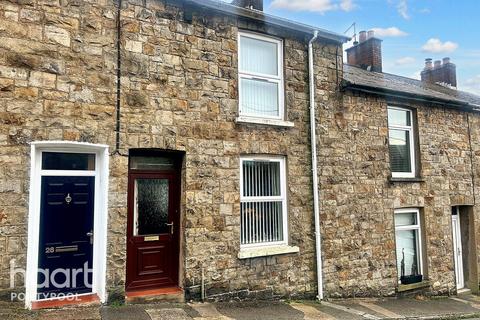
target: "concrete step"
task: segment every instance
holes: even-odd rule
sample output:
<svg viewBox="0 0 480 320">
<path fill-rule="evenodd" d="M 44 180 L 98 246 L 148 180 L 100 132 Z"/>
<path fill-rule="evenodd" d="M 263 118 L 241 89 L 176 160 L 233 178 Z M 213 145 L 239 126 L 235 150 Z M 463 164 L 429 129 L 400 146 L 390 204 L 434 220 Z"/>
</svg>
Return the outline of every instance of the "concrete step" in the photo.
<svg viewBox="0 0 480 320">
<path fill-rule="evenodd" d="M 185 303 L 185 297 L 184 292 L 181 288 L 176 287 L 172 288 L 164 288 L 156 290 L 147 290 L 141 291 L 127 292 L 126 295 L 125 300 L 127 304 L 144 304 L 165 302 L 174 303 Z"/>
<path fill-rule="evenodd" d="M 461 289 L 457 290 L 457 295 L 461 296 L 462 295 L 471 295 L 471 290 L 467 288 L 463 288 L 465 289 Z"/>
</svg>

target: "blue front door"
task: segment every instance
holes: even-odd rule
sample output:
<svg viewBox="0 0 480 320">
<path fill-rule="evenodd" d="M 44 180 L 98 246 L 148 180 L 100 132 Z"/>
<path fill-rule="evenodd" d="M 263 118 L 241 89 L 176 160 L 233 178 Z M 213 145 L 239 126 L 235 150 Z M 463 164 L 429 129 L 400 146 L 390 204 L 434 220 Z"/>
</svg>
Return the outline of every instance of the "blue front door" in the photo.
<svg viewBox="0 0 480 320">
<path fill-rule="evenodd" d="M 94 196 L 95 176 L 43 176 L 41 183 L 41 198 L 39 250 L 37 286 L 37 299 L 60 297 L 66 295 L 88 293 L 92 292 L 93 240 Z"/>
</svg>

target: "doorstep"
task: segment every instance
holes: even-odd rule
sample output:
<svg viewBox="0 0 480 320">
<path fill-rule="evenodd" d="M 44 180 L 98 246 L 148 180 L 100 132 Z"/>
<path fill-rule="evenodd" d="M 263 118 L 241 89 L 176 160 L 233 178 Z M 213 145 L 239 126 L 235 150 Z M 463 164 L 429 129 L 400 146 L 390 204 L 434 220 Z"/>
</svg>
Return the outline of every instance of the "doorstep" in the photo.
<svg viewBox="0 0 480 320">
<path fill-rule="evenodd" d="M 127 303 L 137 304 L 138 303 L 163 302 L 170 302 L 181 303 L 185 302 L 184 292 L 181 288 L 174 286 L 176 287 L 168 287 L 156 289 L 147 290 L 143 290 L 129 291 L 125 293 L 125 299 Z"/>
<path fill-rule="evenodd" d="M 430 286 L 430 281 L 426 280 L 420 282 L 409 284 L 403 285 L 401 284 L 399 285 L 397 290 L 399 293 L 413 290 L 417 289 L 426 288 Z"/>
<path fill-rule="evenodd" d="M 472 293 L 471 290 L 472 289 L 467 288 L 463 288 L 461 289 L 457 289 L 457 295 L 470 295 Z"/>
<path fill-rule="evenodd" d="M 57 308 L 68 306 L 87 305 L 91 305 L 100 304 L 100 299 L 97 294 L 81 294 L 83 295 L 78 295 L 66 298 L 60 298 L 41 300 L 33 301 L 32 304 L 31 309 L 34 310 L 44 309 Z"/>
</svg>

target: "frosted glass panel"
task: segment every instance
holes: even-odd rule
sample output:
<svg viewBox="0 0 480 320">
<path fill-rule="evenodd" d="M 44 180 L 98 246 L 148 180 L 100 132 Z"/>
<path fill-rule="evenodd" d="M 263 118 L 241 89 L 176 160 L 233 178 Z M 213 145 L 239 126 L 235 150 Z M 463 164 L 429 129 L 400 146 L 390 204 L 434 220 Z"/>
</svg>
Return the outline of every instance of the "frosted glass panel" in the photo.
<svg viewBox="0 0 480 320">
<path fill-rule="evenodd" d="M 168 223 L 169 191 L 168 179 L 135 179 L 136 215 L 135 224 L 136 230 L 135 235 L 147 235 L 167 233 L 169 232 L 169 227 L 165 224 Z"/>
<path fill-rule="evenodd" d="M 240 70 L 246 72 L 258 73 L 277 76 L 278 74 L 278 51 L 277 44 L 275 43 L 264 41 L 243 36 L 240 37 Z"/>
<path fill-rule="evenodd" d="M 274 117 L 279 116 L 278 85 L 277 83 L 247 79 L 241 79 L 241 90 L 240 94 L 242 103 L 241 108 L 242 113 L 248 114 L 252 114 L 260 116 L 269 116 Z"/>
<path fill-rule="evenodd" d="M 406 230 L 404 231 L 396 231 L 396 243 L 398 276 L 419 275 L 418 247 L 418 230 Z"/>
</svg>

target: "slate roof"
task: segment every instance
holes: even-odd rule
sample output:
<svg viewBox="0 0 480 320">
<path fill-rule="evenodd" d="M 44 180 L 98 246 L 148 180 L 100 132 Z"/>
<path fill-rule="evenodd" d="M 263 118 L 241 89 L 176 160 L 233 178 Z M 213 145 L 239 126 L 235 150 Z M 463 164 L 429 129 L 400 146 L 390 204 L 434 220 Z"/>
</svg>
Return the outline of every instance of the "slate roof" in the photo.
<svg viewBox="0 0 480 320">
<path fill-rule="evenodd" d="M 368 90 L 379 93 L 392 94 L 399 96 L 403 96 L 406 98 L 419 98 L 435 102 L 457 106 L 462 106 L 471 108 L 480 111 L 480 96 L 434 84 L 430 84 L 417 80 L 387 73 L 371 72 L 355 66 L 345 64 L 343 71 L 343 85 L 348 88 Z"/>
<path fill-rule="evenodd" d="M 184 0 L 185 2 L 211 10 L 221 11 L 223 13 L 242 17 L 258 21 L 258 22 L 276 26 L 299 32 L 311 34 L 317 30 L 319 37 L 326 39 L 332 40 L 337 42 L 344 43 L 350 40 L 350 37 L 320 28 L 268 14 L 262 11 L 248 9 L 236 6 L 221 0 Z"/>
</svg>

